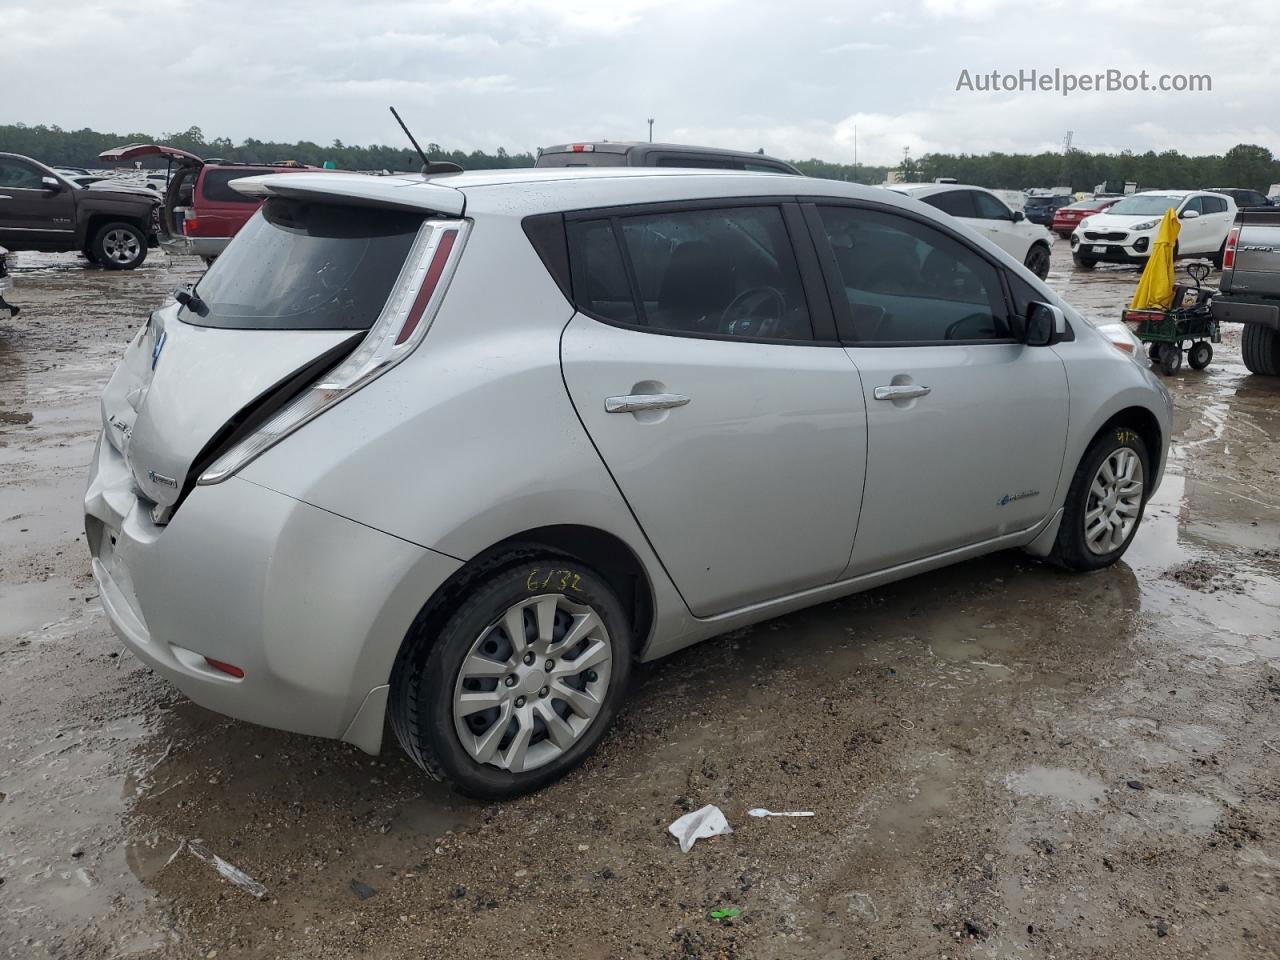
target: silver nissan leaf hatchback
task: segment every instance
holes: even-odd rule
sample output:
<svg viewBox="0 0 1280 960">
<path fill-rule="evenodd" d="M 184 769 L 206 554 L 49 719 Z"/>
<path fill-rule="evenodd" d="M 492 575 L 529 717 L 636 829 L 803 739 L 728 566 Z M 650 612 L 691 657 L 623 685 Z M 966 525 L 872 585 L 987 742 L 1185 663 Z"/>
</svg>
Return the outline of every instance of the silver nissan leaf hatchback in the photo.
<svg viewBox="0 0 1280 960">
<path fill-rule="evenodd" d="M 233 186 L 266 202 L 202 279 L 148 317 L 108 385 L 84 509 L 93 568 L 111 624 L 130 649 L 199 704 L 240 719 L 380 750 L 385 717 L 423 770 L 476 797 L 508 798 L 563 777 L 600 742 L 619 710 L 633 662 L 651 660 L 719 633 L 982 554 L 1017 546 L 1076 571 L 1112 565 L 1130 545 L 1165 464 L 1172 405 L 1125 328 L 1093 326 L 999 248 L 934 208 L 887 191 L 786 175 L 664 169 L 572 168 L 403 177 L 299 173 L 239 180 Z"/>
</svg>

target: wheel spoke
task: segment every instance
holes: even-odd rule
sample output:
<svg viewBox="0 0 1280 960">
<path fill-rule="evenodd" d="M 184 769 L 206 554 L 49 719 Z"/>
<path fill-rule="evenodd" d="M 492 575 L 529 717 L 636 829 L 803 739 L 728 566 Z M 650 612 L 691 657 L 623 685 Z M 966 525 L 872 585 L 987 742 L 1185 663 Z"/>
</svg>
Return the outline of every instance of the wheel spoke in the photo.
<svg viewBox="0 0 1280 960">
<path fill-rule="evenodd" d="M 557 654 L 562 651 L 570 650 L 600 625 L 599 619 L 593 610 L 575 617 L 575 621 L 563 637 L 549 648 L 548 652 Z"/>
<path fill-rule="evenodd" d="M 1107 496 L 1107 491 L 1100 478 L 1096 476 L 1090 488 L 1090 492 L 1095 499 L 1102 500 Z"/>
<path fill-rule="evenodd" d="M 463 718 L 488 709 L 502 705 L 506 698 L 505 694 L 499 690 L 485 692 L 473 692 L 465 693 L 455 698 L 454 707 L 455 718 Z"/>
<path fill-rule="evenodd" d="M 503 626 L 510 642 L 515 656 L 522 654 L 527 646 L 525 632 L 524 611 L 523 607 L 517 606 L 508 610 L 503 619 Z"/>
<path fill-rule="evenodd" d="M 474 747 L 471 753 L 476 760 L 481 763 L 486 763 L 492 760 L 503 737 L 510 719 L 512 708 L 510 702 L 504 702 L 498 717 L 490 728 L 474 740 Z"/>
<path fill-rule="evenodd" d="M 537 625 L 537 641 L 549 644 L 553 637 L 555 618 L 557 610 L 557 599 L 553 594 L 537 600 L 535 609 Z"/>
<path fill-rule="evenodd" d="M 461 673 L 464 678 L 480 678 L 499 677 L 505 675 L 510 669 L 509 663 L 496 661 L 481 655 L 473 654 L 463 665 Z"/>
<path fill-rule="evenodd" d="M 1106 485 L 1114 485 L 1117 480 L 1113 465 L 1112 458 L 1109 458 L 1103 463 L 1100 474 Z"/>
<path fill-rule="evenodd" d="M 556 675 L 577 675 L 590 668 L 611 660 L 611 653 L 608 643 L 602 640 L 596 639 L 578 656 L 571 660 L 559 661 L 556 666 Z"/>
<path fill-rule="evenodd" d="M 541 718 L 546 728 L 548 738 L 561 750 L 566 750 L 570 748 L 577 738 L 570 724 L 554 710 L 549 701 L 539 701 L 535 708 L 536 712 Z"/>
<path fill-rule="evenodd" d="M 533 730 L 530 713 L 517 715 L 518 730 L 502 756 L 503 764 L 510 771 L 516 773 L 523 771 Z"/>
<path fill-rule="evenodd" d="M 586 691 L 580 691 L 569 686 L 561 680 L 557 680 L 552 684 L 551 695 L 555 698 L 563 700 L 580 716 L 588 719 L 594 717 L 600 708 L 601 704 L 592 694 Z"/>
</svg>

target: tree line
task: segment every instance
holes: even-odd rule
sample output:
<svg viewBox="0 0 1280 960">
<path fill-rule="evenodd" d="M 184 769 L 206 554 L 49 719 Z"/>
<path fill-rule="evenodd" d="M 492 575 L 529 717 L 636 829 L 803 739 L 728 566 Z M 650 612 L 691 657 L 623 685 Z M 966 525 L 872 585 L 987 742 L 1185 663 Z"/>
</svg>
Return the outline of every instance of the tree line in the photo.
<svg viewBox="0 0 1280 960">
<path fill-rule="evenodd" d="M 1072 149 L 1065 152 L 963 154 L 927 153 L 918 158 L 906 157 L 896 169 L 903 182 L 928 182 L 940 177 L 952 177 L 960 182 L 997 189 L 1068 186 L 1074 191 L 1091 191 L 1101 183 L 1119 189 L 1125 181 L 1134 181 L 1142 188 L 1188 189 L 1215 186 L 1251 188 L 1266 192 L 1271 184 L 1280 182 L 1280 163 L 1265 146 L 1240 143 L 1221 155 L 1189 156 L 1176 151 L 1096 153 Z M 247 139 L 238 144 L 225 137 L 207 138 L 199 127 L 159 135 L 138 132 L 119 134 L 84 129 L 71 131 L 52 125 L 0 124 L 0 150 L 31 156 L 53 166 L 98 167 L 101 151 L 135 141 L 169 144 L 202 157 L 260 163 L 288 160 L 319 166 L 327 161 L 344 170 L 416 170 L 421 162 L 412 149 L 380 145 L 348 145 L 336 139 L 327 145 L 306 141 L 288 143 Z M 509 153 L 500 146 L 495 152 L 448 150 L 433 142 L 425 147 L 430 159 L 451 161 L 466 169 L 529 167 L 536 161 L 534 152 Z M 887 180 L 889 167 L 838 163 L 814 159 L 792 161 L 805 175 L 873 184 Z M 162 166 L 164 162 L 152 160 L 147 166 Z"/>
</svg>

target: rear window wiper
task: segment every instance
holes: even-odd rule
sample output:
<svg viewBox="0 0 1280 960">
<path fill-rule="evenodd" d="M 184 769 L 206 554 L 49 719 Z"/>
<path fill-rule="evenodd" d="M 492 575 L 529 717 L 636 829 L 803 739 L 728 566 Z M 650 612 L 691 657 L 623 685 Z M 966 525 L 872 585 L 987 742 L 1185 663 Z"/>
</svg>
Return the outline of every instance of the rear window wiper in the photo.
<svg viewBox="0 0 1280 960">
<path fill-rule="evenodd" d="M 174 294 L 175 299 L 178 303 L 202 317 L 208 316 L 209 310 L 208 306 L 191 285 L 184 285 L 176 290 Z"/>
</svg>

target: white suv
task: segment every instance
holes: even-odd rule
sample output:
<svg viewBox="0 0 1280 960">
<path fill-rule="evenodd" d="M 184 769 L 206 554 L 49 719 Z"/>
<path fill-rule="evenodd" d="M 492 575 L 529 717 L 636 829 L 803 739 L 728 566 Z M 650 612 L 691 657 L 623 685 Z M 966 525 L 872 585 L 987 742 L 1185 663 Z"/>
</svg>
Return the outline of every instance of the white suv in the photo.
<svg viewBox="0 0 1280 960">
<path fill-rule="evenodd" d="M 249 721 L 379 749 L 387 714 L 402 745 L 424 769 L 474 796 L 506 797 L 545 785 L 579 763 L 604 734 L 621 704 L 630 667 L 726 631 L 973 556 L 1017 546 L 1080 571 L 1105 567 L 1123 554 L 1162 475 L 1170 429 L 1170 400 L 1124 325 L 1094 329 L 1006 252 L 930 208 L 883 190 L 783 174 L 573 168 L 410 177 L 299 173 L 235 181 L 235 188 L 267 199 L 197 285 L 154 312 L 134 339 L 102 396 L 102 427 L 84 503 L 91 562 L 110 621 L 127 646 L 201 705 Z"/>
<path fill-rule="evenodd" d="M 1072 233 L 1070 241 L 1075 266 L 1091 270 L 1098 262 L 1145 263 L 1150 254 L 1161 220 L 1168 209 L 1175 209 L 1180 222 L 1180 229 L 1175 248 L 1175 258 L 1200 257 L 1210 259 L 1217 269 L 1221 269 L 1226 240 L 1237 211 L 1235 200 L 1223 194 L 1195 191 L 1152 191 L 1132 195 L 1080 222 Z"/>
<path fill-rule="evenodd" d="M 1048 275 L 1053 237 L 1051 230 L 1027 220 L 1022 210 L 1014 211 L 996 194 L 984 188 L 966 185 L 929 183 L 914 185 L 895 185 L 893 191 L 919 200 L 956 218 L 1006 251 L 1042 280 Z"/>
</svg>

